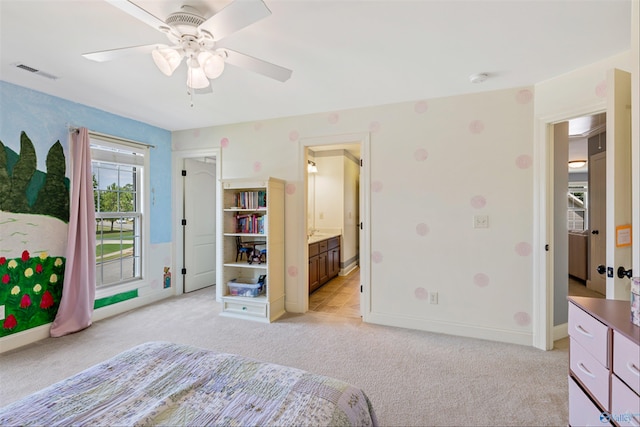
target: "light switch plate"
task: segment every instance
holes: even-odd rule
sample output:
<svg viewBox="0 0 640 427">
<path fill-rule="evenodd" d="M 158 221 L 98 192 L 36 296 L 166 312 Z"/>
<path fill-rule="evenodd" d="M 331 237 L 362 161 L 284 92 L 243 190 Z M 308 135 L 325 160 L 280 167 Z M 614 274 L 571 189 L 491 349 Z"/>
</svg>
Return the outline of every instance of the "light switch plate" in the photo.
<svg viewBox="0 0 640 427">
<path fill-rule="evenodd" d="M 489 228 L 489 222 L 488 215 L 475 215 L 474 218 L 474 228 Z"/>
</svg>

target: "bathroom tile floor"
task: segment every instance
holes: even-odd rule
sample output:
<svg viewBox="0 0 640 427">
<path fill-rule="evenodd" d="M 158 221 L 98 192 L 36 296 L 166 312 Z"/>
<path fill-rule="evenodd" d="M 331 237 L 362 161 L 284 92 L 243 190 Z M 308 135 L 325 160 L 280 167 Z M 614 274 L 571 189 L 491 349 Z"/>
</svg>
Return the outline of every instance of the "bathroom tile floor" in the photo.
<svg viewBox="0 0 640 427">
<path fill-rule="evenodd" d="M 360 318 L 360 273 L 359 268 L 357 268 L 345 276 L 338 276 L 327 283 L 312 293 L 309 297 L 309 311 L 328 313 L 344 317 Z"/>
</svg>

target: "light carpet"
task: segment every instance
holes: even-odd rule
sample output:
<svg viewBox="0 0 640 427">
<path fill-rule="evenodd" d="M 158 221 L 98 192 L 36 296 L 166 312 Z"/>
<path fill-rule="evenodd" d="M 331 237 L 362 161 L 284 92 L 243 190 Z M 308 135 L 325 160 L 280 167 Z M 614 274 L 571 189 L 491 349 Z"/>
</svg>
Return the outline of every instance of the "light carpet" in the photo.
<svg viewBox="0 0 640 427">
<path fill-rule="evenodd" d="M 558 349 L 546 352 L 529 347 L 363 323 L 359 320 L 321 313 L 289 314 L 271 325 L 219 316 L 220 304 L 215 302 L 214 287 L 175 297 L 95 323 L 84 331 L 60 338 L 50 338 L 0 355 L 0 407 L 5 405 L 141 343 L 158 340 L 187 344 L 222 352 L 239 354 L 261 360 L 294 367 L 344 380 L 363 389 L 372 401 L 381 426 L 552 426 L 567 425 L 568 415 L 567 387 L 568 349 L 564 344 Z"/>
</svg>

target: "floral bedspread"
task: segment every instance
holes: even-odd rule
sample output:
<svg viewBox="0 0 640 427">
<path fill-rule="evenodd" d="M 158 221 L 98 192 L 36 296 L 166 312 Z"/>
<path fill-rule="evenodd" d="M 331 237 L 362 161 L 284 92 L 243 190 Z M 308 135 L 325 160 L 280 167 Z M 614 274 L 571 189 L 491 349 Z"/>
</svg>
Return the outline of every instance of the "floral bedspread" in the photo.
<svg viewBox="0 0 640 427">
<path fill-rule="evenodd" d="M 378 424 L 369 399 L 363 391 L 342 381 L 293 368 L 259 361 L 232 354 L 218 353 L 193 347 L 163 342 L 150 342 L 130 349 L 106 361 L 0 409 L 0 426 L 25 425 L 93 425 L 108 426 L 141 425 L 183 425 L 196 426 L 211 425 L 244 426 L 373 426 Z"/>
</svg>

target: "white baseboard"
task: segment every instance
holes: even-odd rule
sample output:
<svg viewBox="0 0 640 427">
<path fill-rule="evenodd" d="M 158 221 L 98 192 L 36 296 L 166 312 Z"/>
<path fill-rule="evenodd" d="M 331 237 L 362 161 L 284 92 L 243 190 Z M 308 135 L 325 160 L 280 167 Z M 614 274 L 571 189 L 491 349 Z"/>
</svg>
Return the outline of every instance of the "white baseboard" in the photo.
<svg viewBox="0 0 640 427">
<path fill-rule="evenodd" d="M 555 341 L 568 337 L 568 323 L 564 323 L 564 324 L 554 326 L 553 331 L 553 341 Z"/>
<path fill-rule="evenodd" d="M 141 295 L 136 298 L 130 299 L 94 310 L 92 318 L 92 322 L 98 321 L 156 302 L 174 295 L 174 288 L 168 288 L 159 291 Z M 0 354 L 50 337 L 49 331 L 51 323 L 43 325 L 20 332 L 0 338 Z"/>
<path fill-rule="evenodd" d="M 420 319 L 376 313 L 370 313 L 365 316 L 367 322 L 377 324 L 414 329 L 437 333 L 509 343 L 529 346 L 533 346 L 533 336 L 531 332 L 521 332 L 494 328 L 482 327 L 472 324 L 464 324 L 434 320 Z"/>
</svg>

